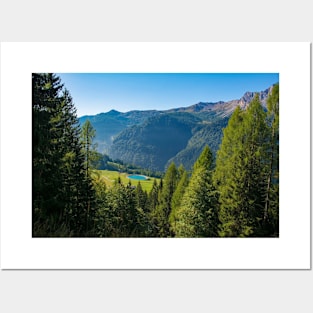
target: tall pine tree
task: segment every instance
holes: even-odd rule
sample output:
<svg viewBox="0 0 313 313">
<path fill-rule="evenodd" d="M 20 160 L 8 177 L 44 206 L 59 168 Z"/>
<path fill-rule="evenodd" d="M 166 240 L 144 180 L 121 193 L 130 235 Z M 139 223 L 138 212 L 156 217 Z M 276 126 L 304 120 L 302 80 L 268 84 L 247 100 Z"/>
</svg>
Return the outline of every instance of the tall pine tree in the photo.
<svg viewBox="0 0 313 313">
<path fill-rule="evenodd" d="M 160 182 L 160 192 L 159 203 L 154 212 L 152 212 L 152 216 L 156 224 L 158 231 L 158 236 L 163 237 L 171 237 L 170 228 L 169 217 L 171 213 L 172 207 L 172 198 L 178 183 L 178 171 L 174 163 L 171 163 L 166 172 L 161 186 Z"/>
<path fill-rule="evenodd" d="M 215 237 L 218 233 L 218 224 L 217 201 L 216 192 L 212 182 L 212 171 L 213 157 L 208 145 L 203 150 L 200 156 L 194 165 L 192 175 L 181 202 L 181 205 L 176 214 L 176 221 L 174 229 L 177 237 Z"/>
<path fill-rule="evenodd" d="M 73 102 L 69 93 L 63 86 L 59 77 L 54 74 L 32 74 L 32 81 L 33 96 L 32 100 L 33 122 L 33 236 L 86 236 L 88 227 L 86 223 L 88 217 L 86 193 L 92 193 L 90 180 L 85 177 L 84 172 L 82 150 L 79 140 L 80 131 Z"/>
</svg>

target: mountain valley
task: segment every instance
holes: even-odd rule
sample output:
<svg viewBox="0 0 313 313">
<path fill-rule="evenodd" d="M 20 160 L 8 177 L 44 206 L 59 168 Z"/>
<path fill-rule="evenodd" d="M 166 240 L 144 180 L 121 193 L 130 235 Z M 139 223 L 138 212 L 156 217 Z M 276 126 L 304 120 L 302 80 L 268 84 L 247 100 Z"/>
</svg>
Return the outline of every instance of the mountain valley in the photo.
<svg viewBox="0 0 313 313">
<path fill-rule="evenodd" d="M 164 171 L 172 161 L 178 166 L 182 163 L 186 169 L 190 170 L 193 164 L 200 154 L 205 145 L 208 145 L 215 156 L 222 139 L 223 130 L 226 126 L 231 115 L 237 106 L 246 109 L 257 92 L 246 92 L 240 99 L 223 102 L 200 102 L 190 106 L 161 111 L 155 110 L 120 112 L 114 110 L 92 116 L 85 116 L 78 118 L 81 126 L 88 118 L 96 131 L 95 142 L 100 153 L 108 154 L 113 159 L 118 159 L 124 162 L 155 171 Z M 266 109 L 266 100 L 273 86 L 265 90 L 258 92 L 262 106 Z"/>
</svg>

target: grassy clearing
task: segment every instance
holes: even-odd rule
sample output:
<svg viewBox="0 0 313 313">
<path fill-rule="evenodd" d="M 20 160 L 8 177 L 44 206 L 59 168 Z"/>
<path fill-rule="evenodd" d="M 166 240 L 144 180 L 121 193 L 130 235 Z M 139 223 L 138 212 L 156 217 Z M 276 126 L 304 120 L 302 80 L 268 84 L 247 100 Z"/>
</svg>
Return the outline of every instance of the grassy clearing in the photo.
<svg viewBox="0 0 313 313">
<path fill-rule="evenodd" d="M 130 175 L 127 173 L 120 173 L 116 171 L 102 170 L 95 170 L 93 175 L 97 175 L 102 181 L 104 181 L 107 186 L 108 187 L 112 186 L 115 180 L 117 180 L 119 176 L 120 177 L 123 184 L 128 184 L 130 180 L 131 181 L 131 185 L 136 186 L 138 185 L 139 180 L 130 179 L 126 176 Z M 150 178 L 149 180 L 144 180 L 140 181 L 140 183 L 142 187 L 142 189 L 148 192 L 152 189 L 154 179 L 156 179 L 159 184 L 160 179 L 151 177 Z"/>
</svg>

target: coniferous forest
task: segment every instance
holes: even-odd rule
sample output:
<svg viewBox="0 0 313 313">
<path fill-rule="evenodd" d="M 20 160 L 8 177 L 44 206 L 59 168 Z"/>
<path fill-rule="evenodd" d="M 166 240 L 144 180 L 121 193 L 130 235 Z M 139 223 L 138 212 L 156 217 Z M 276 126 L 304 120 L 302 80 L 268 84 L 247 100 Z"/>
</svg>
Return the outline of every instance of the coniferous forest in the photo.
<svg viewBox="0 0 313 313">
<path fill-rule="evenodd" d="M 168 165 L 164 173 L 158 173 L 159 179 L 154 179 L 152 174 L 153 185 L 149 191 L 145 190 L 139 182 L 136 186 L 123 182 L 119 177 L 109 186 L 98 173 L 96 168 L 103 156 L 97 151 L 94 142 L 96 132 L 88 118 L 81 127 L 79 123 L 73 98 L 56 74 L 33 74 L 32 75 L 32 121 L 33 125 L 32 168 L 32 223 L 33 237 L 218 237 L 279 237 L 279 84 L 274 85 L 267 99 L 267 108 L 262 107 L 258 93 L 246 109 L 236 108 L 223 131 L 222 140 L 215 155 L 207 143 L 189 171 L 182 165 L 178 166 L 173 162 Z"/>
</svg>

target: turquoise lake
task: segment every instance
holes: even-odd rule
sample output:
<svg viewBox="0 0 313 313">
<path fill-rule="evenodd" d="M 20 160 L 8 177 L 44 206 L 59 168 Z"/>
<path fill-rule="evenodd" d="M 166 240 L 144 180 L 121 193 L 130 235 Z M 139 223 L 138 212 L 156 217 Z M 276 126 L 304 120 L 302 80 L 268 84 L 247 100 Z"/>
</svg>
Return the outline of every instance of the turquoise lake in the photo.
<svg viewBox="0 0 313 313">
<path fill-rule="evenodd" d="M 143 175 L 129 175 L 128 178 L 136 180 L 147 180 L 147 177 Z"/>
</svg>

